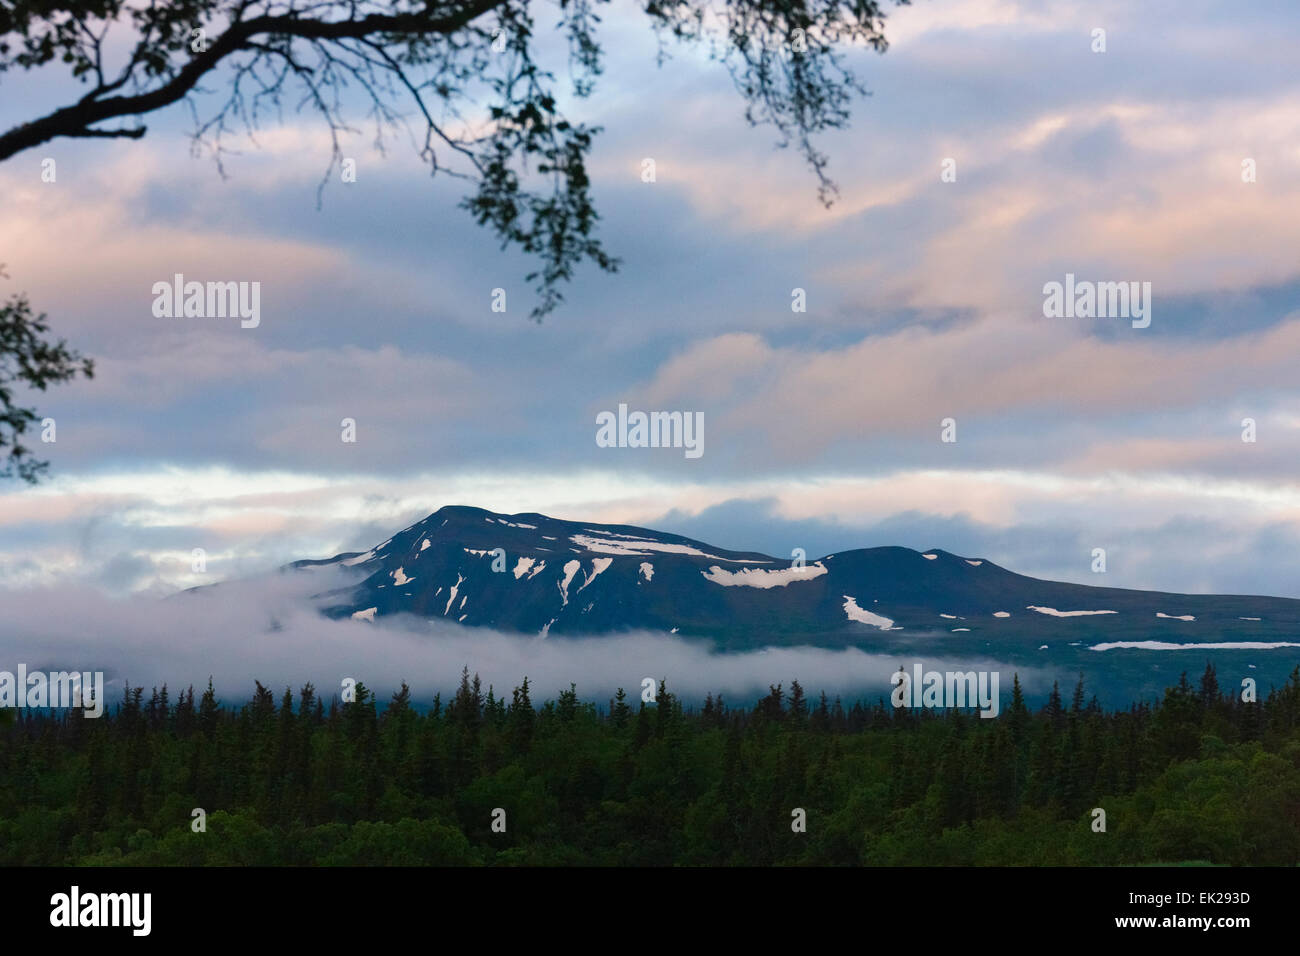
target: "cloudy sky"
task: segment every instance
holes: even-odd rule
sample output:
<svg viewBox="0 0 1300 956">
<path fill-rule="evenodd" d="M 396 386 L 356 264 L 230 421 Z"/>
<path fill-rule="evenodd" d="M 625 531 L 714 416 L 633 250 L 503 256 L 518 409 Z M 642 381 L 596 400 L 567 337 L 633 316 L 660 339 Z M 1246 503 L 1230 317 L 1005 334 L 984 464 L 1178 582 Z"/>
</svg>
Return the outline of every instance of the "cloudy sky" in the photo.
<svg viewBox="0 0 1300 956">
<path fill-rule="evenodd" d="M 217 168 L 191 152 L 184 106 L 153 117 L 142 142 L 62 140 L 0 164 L 0 258 L 11 277 L 0 293 L 25 290 L 61 336 L 97 362 L 97 377 L 36 396 L 40 413 L 57 420 L 57 443 L 39 446 L 53 473 L 40 487 L 0 484 L 0 588 L 90 587 L 110 595 L 166 593 L 195 583 L 256 574 L 291 559 L 365 549 L 446 503 L 651 526 L 742 550 L 818 554 L 858 546 L 939 547 L 1043 577 L 1117 586 L 1298 596 L 1300 380 L 1300 72 L 1300 9 L 1289 3 L 924 0 L 888 16 L 889 52 L 853 55 L 872 96 L 856 105 L 851 129 L 823 139 L 842 198 L 829 212 L 817 204 L 815 177 L 768 129 L 749 129 L 728 76 L 699 51 L 681 50 L 661 69 L 643 15 L 617 1 L 605 22 L 606 72 L 578 117 L 604 125 L 591 161 L 606 246 L 625 263 L 618 276 L 585 269 L 544 324 L 529 322 L 528 262 L 504 252 L 457 207 L 461 184 L 435 179 L 402 142 L 378 153 L 368 130 L 344 142 L 358 181 L 315 191 L 328 163 L 328 136 L 315 117 L 288 112 Z M 260 281 L 262 323 L 154 317 L 152 285 L 179 272 L 192 279 Z M 1152 322 L 1043 317 L 1043 285 L 1069 273 L 1086 280 L 1151 282 Z M 704 452 L 597 447 L 595 415 L 618 406 L 704 413 Z M 0 124 L 7 128 L 67 99 L 70 89 L 44 76 L 5 75 Z M 208 552 L 207 575 L 190 573 L 194 547 Z M 1106 576 L 1089 571 L 1095 547 L 1107 549 Z M 356 419 L 357 442 L 340 441 L 341 419 Z M 40 181 L 45 157 L 57 160 L 57 183 Z M 957 442 L 940 441 L 942 419 L 956 420 Z M 507 312 L 491 311 L 493 288 L 507 290 Z M 807 312 L 791 312 L 794 288 L 806 290 Z M 656 160 L 657 182 L 640 180 L 645 157 Z M 1257 421 L 1257 442 L 1241 441 L 1245 417 Z M 1094 28 L 1106 29 L 1106 53 L 1092 52 Z M 1242 160 L 1253 159 L 1258 179 L 1243 183 Z M 956 182 L 940 180 L 946 158 L 955 160 Z"/>
</svg>

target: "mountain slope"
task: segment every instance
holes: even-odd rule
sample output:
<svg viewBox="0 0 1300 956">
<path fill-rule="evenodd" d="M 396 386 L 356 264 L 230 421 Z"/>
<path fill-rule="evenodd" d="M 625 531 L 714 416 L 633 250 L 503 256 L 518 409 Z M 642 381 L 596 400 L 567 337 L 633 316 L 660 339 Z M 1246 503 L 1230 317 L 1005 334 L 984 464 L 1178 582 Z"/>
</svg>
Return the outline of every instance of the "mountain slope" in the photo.
<svg viewBox="0 0 1300 956">
<path fill-rule="evenodd" d="M 827 555 L 795 570 L 789 560 L 752 552 L 734 552 L 691 539 L 636 527 L 563 521 L 536 514 L 502 515 L 471 507 L 451 506 L 440 510 L 365 553 L 345 553 L 325 561 L 299 561 L 290 567 L 348 566 L 365 576 L 358 585 L 327 595 L 326 614 L 368 620 L 401 614 L 510 631 L 555 636 L 647 630 L 710 638 L 723 648 L 751 648 L 777 644 L 884 645 L 925 636 L 939 646 L 1048 641 L 1276 642 L 1300 635 L 1300 600 L 1269 597 L 1171 594 L 1050 582 L 1019 575 L 984 560 L 897 547 L 868 548 Z"/>
</svg>

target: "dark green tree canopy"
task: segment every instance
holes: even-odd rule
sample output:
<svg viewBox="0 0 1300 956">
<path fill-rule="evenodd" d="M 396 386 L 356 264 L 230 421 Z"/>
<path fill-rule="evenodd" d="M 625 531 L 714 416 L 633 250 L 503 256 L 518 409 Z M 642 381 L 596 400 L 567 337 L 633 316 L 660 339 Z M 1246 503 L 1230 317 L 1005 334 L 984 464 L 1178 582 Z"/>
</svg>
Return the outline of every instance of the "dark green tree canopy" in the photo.
<svg viewBox="0 0 1300 956">
<path fill-rule="evenodd" d="M 84 95 L 59 108 L 0 133 L 0 161 L 61 137 L 141 138 L 146 115 L 188 98 L 194 111 L 195 141 L 221 154 L 222 135 L 240 127 L 249 131 L 285 106 L 317 112 L 334 136 L 327 177 L 341 158 L 338 135 L 349 130 L 358 101 L 382 144 L 388 133 L 409 129 L 431 171 L 464 178 L 470 184 L 463 204 L 475 221 L 539 263 L 528 279 L 537 290 L 536 318 L 561 302 L 560 288 L 584 260 L 612 272 L 619 265 L 599 241 L 586 163 L 597 129 L 566 119 L 559 102 L 563 95 L 589 96 L 601 71 L 600 10 L 608 0 L 102 0 L 0 0 L 0 71 L 67 68 L 85 87 Z M 844 59 L 851 47 L 885 50 L 882 0 L 639 0 L 665 57 L 667 40 L 701 44 L 731 72 L 749 123 L 775 126 L 781 145 L 794 145 L 812 165 L 824 204 L 836 191 L 813 136 L 846 123 L 853 96 L 865 92 Z M 555 25 L 567 40 L 569 90 L 562 89 L 553 71 L 538 61 L 538 29 Z"/>
<path fill-rule="evenodd" d="M 37 418 L 35 410 L 15 403 L 15 389 L 20 388 L 44 391 L 49 385 L 67 381 L 79 375 L 93 376 L 93 362 L 70 350 L 63 340 L 52 341 L 47 338 L 48 328 L 45 315 L 34 313 L 26 296 L 16 293 L 0 303 L 0 477 L 7 478 L 15 475 L 34 484 L 49 463 L 32 457 L 30 450 L 22 442 L 22 438 Z M 0 266 L 0 280 L 6 276 Z"/>
</svg>

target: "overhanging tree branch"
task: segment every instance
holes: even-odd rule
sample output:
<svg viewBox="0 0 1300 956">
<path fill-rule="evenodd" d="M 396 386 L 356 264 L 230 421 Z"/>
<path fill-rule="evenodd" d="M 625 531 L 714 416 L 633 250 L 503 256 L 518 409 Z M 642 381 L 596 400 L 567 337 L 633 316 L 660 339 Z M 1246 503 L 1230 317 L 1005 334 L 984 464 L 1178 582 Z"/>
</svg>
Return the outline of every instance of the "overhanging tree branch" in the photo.
<svg viewBox="0 0 1300 956">
<path fill-rule="evenodd" d="M 142 115 L 177 102 L 193 90 L 202 77 L 230 55 L 251 48 L 251 42 L 258 36 L 327 40 L 358 39 L 377 34 L 452 34 L 501 4 L 504 0 L 475 0 L 447 13 L 428 12 L 399 15 L 370 14 L 360 19 L 329 22 L 294 16 L 261 16 L 232 23 L 204 52 L 196 54 L 171 80 L 153 90 L 138 95 L 97 98 L 96 94 L 110 89 L 101 85 L 74 104 L 0 134 L 0 161 L 61 136 L 101 135 L 88 129 L 95 124 L 117 118 Z M 124 85 L 125 78 L 113 86 Z M 137 138 L 144 133 L 128 134 Z"/>
<path fill-rule="evenodd" d="M 77 101 L 0 134 L 0 161 L 60 138 L 138 139 L 146 134 L 142 117 L 185 99 L 195 116 L 195 144 L 210 146 L 220 168 L 224 137 L 236 121 L 255 133 L 262 109 L 282 109 L 282 97 L 300 88 L 296 109 L 308 108 L 323 117 L 331 135 L 331 154 L 321 188 L 342 158 L 340 134 L 354 131 L 343 112 L 360 95 L 376 125 L 376 143 L 382 151 L 385 130 L 408 122 L 398 104 L 409 103 L 425 132 L 416 147 L 434 172 L 463 177 L 477 187 L 462 203 L 477 223 L 491 228 L 501 241 L 541 261 L 529 278 L 539 293 L 538 318 L 561 301 L 560 289 L 584 260 L 612 272 L 619 266 L 595 236 L 598 217 L 585 164 L 598 129 L 569 121 L 561 111 L 554 73 L 539 62 L 535 11 L 553 9 L 567 44 L 572 93 L 580 98 L 590 94 L 601 68 L 599 0 L 0 0 L 0 72 L 68 63 L 73 76 L 91 86 Z M 750 124 L 775 126 L 782 146 L 795 145 L 817 176 L 819 196 L 828 206 L 836 191 L 814 136 L 847 123 L 850 98 L 865 92 L 844 61 L 851 49 L 886 49 L 880 0 L 637 0 L 662 41 L 703 42 L 733 78 Z M 107 68 L 105 40 L 110 30 L 133 29 L 135 36 L 120 72 Z M 206 120 L 198 108 L 212 104 L 208 79 L 224 75 L 226 95 Z"/>
</svg>

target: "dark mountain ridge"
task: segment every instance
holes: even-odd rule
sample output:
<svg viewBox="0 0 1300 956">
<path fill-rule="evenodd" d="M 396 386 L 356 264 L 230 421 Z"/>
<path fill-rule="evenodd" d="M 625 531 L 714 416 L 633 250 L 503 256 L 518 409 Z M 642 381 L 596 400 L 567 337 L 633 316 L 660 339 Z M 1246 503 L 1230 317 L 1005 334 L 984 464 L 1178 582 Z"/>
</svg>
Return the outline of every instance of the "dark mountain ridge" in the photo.
<svg viewBox="0 0 1300 956">
<path fill-rule="evenodd" d="M 1051 582 L 1018 574 L 982 558 L 888 546 L 843 551 L 809 560 L 799 569 L 786 559 L 755 552 L 737 552 L 685 537 L 633 526 L 566 521 L 534 513 L 504 515 L 469 506 L 447 506 L 370 550 L 293 563 L 292 569 L 346 565 L 365 576 L 356 586 L 324 594 L 327 615 L 371 620 L 401 614 L 507 631 L 552 636 L 654 631 L 711 639 L 725 650 L 784 644 L 882 646 L 925 635 L 950 649 L 953 641 L 978 647 L 1040 641 L 1276 642 L 1300 635 L 1300 600 L 1265 596 L 1181 594 Z"/>
</svg>

